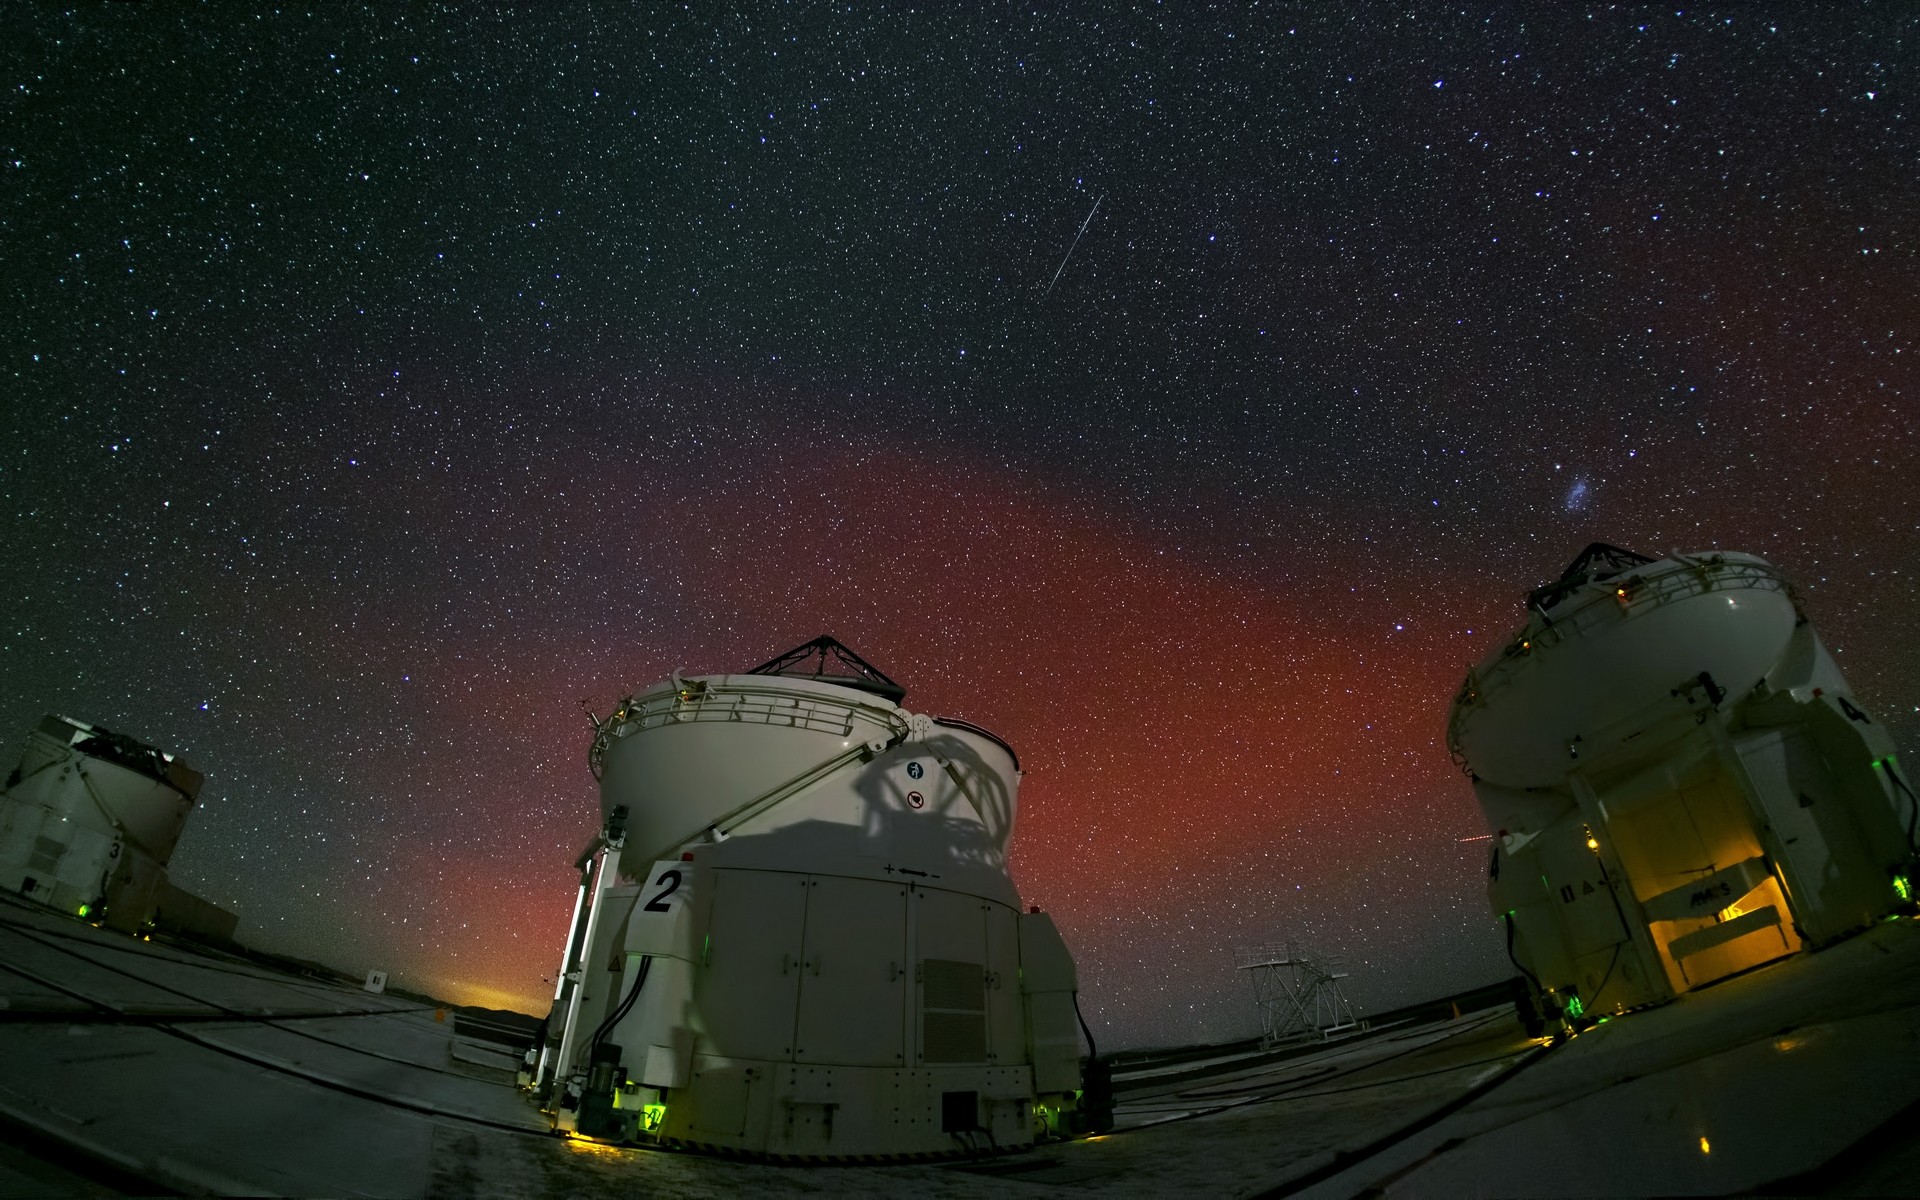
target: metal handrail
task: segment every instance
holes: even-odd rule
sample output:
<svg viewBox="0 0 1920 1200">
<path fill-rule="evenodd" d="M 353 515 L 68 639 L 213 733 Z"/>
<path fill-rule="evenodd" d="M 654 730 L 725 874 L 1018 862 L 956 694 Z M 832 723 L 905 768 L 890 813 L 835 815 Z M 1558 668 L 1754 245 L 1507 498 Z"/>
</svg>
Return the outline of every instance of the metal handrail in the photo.
<svg viewBox="0 0 1920 1200">
<path fill-rule="evenodd" d="M 615 740 L 648 729 L 687 722 L 718 721 L 783 725 L 843 737 L 852 735 L 856 715 L 890 730 L 903 725 L 906 717 L 896 708 L 796 693 L 786 689 L 748 684 L 709 684 L 703 681 L 690 681 L 680 689 L 645 698 L 630 694 L 608 719 L 593 721 L 595 735 L 588 752 L 589 768 L 597 779 L 602 773 L 607 747 Z"/>
</svg>

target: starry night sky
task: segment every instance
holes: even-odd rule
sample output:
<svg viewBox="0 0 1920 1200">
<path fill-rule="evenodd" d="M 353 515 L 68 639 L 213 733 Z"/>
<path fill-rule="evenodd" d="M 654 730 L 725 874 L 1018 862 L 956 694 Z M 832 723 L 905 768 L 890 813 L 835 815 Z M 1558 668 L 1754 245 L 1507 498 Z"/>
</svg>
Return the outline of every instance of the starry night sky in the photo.
<svg viewBox="0 0 1920 1200">
<path fill-rule="evenodd" d="M 1522 596 L 1596 539 L 1646 551 L 1742 548 L 1783 565 L 1863 700 L 1920 747 L 1920 423 L 1915 10 L 1888 4 L 1574 9 L 1519 4 L 1443 15 L 1334 4 L 1234 11 L 845 6 L 487 12 L 449 6 L 13 5 L 0 12 L 0 499 L 0 738 L 55 710 L 175 749 L 210 777 L 175 878 L 241 913 L 244 938 L 470 1001 L 544 1011 L 575 882 L 570 864 L 598 820 L 583 713 L 670 673 L 740 670 L 827 631 L 909 686 L 908 707 L 983 723 L 1019 748 L 1025 768 L 1014 878 L 1067 933 L 1101 1047 L 1242 1036 L 1254 1016 L 1231 946 L 1290 935 L 1347 958 L 1352 996 L 1373 1010 L 1509 975 L 1483 889 L 1484 826 L 1442 743 L 1447 706 L 1465 668 L 1519 624 Z"/>
</svg>

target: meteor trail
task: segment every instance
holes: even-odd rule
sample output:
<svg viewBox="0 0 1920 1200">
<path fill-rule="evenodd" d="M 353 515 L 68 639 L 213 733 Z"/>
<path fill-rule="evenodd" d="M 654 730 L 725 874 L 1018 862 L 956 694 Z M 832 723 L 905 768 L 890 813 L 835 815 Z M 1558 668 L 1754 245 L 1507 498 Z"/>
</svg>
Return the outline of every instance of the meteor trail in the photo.
<svg viewBox="0 0 1920 1200">
<path fill-rule="evenodd" d="M 1054 276 L 1043 293 L 1043 298 L 1049 295 L 1072 255 L 1079 241 L 1084 234 L 1104 198 L 1104 193 L 1098 196 L 1075 236 Z"/>
</svg>

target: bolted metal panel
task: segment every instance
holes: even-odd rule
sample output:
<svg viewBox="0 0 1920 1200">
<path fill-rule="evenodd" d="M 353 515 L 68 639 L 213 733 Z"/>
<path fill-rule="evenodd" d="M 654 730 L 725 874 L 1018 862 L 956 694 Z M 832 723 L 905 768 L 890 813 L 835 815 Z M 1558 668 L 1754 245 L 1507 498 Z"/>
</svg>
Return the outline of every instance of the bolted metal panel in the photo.
<svg viewBox="0 0 1920 1200">
<path fill-rule="evenodd" d="M 712 875 L 714 889 L 710 945 L 704 977 L 699 980 L 695 1006 L 707 1042 L 731 1057 L 783 1062 L 792 1061 L 795 1008 L 800 980 L 802 936 L 808 890 L 805 875 L 780 872 L 716 870 Z"/>
<path fill-rule="evenodd" d="M 897 884 L 829 876 L 809 878 L 795 1051 L 796 1062 L 894 1067 L 905 1064 L 907 1043 L 903 1000 L 908 986 L 906 932 L 907 888 Z"/>
</svg>

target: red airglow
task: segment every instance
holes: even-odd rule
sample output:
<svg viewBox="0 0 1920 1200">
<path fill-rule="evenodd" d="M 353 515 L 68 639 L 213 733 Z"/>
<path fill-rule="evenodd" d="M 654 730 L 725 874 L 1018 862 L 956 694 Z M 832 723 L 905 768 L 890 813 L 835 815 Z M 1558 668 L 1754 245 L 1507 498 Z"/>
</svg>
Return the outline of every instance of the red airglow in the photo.
<svg viewBox="0 0 1920 1200">
<path fill-rule="evenodd" d="M 427 691 L 447 698 L 424 722 L 444 740 L 427 758 L 444 769 L 432 812 L 456 807 L 466 828 L 448 845 L 446 824 L 434 820 L 402 857 L 432 865 L 411 891 L 462 933 L 409 955 L 440 986 L 483 985 L 543 1012 L 575 881 L 570 863 L 598 820 L 579 698 L 601 708 L 679 668 L 698 674 L 738 670 L 823 631 L 839 637 L 908 687 L 907 707 L 982 723 L 1017 747 L 1026 773 L 1011 862 L 1024 897 L 1054 914 L 1095 976 L 1103 959 L 1150 954 L 1201 908 L 1214 912 L 1217 938 L 1274 936 L 1298 885 L 1348 896 L 1362 879 L 1425 842 L 1453 844 L 1473 807 L 1439 740 L 1446 706 L 1469 652 L 1441 598 L 1468 592 L 1467 581 L 1429 577 L 1430 624 L 1396 619 L 1410 604 L 1371 582 L 1381 571 L 1360 548 L 1335 553 L 1279 587 L 1162 545 L 1072 491 L 908 446 L 871 450 L 768 455 L 737 474 L 764 473 L 753 503 L 731 499 L 725 479 L 704 487 L 644 488 L 616 471 L 594 485 L 605 494 L 638 496 L 611 522 L 559 515 L 545 534 L 561 547 L 590 538 L 608 560 L 634 562 L 637 576 L 677 578 L 675 647 L 658 645 L 643 605 L 617 648 L 559 626 L 531 636 L 473 640 L 420 671 Z"/>
</svg>

